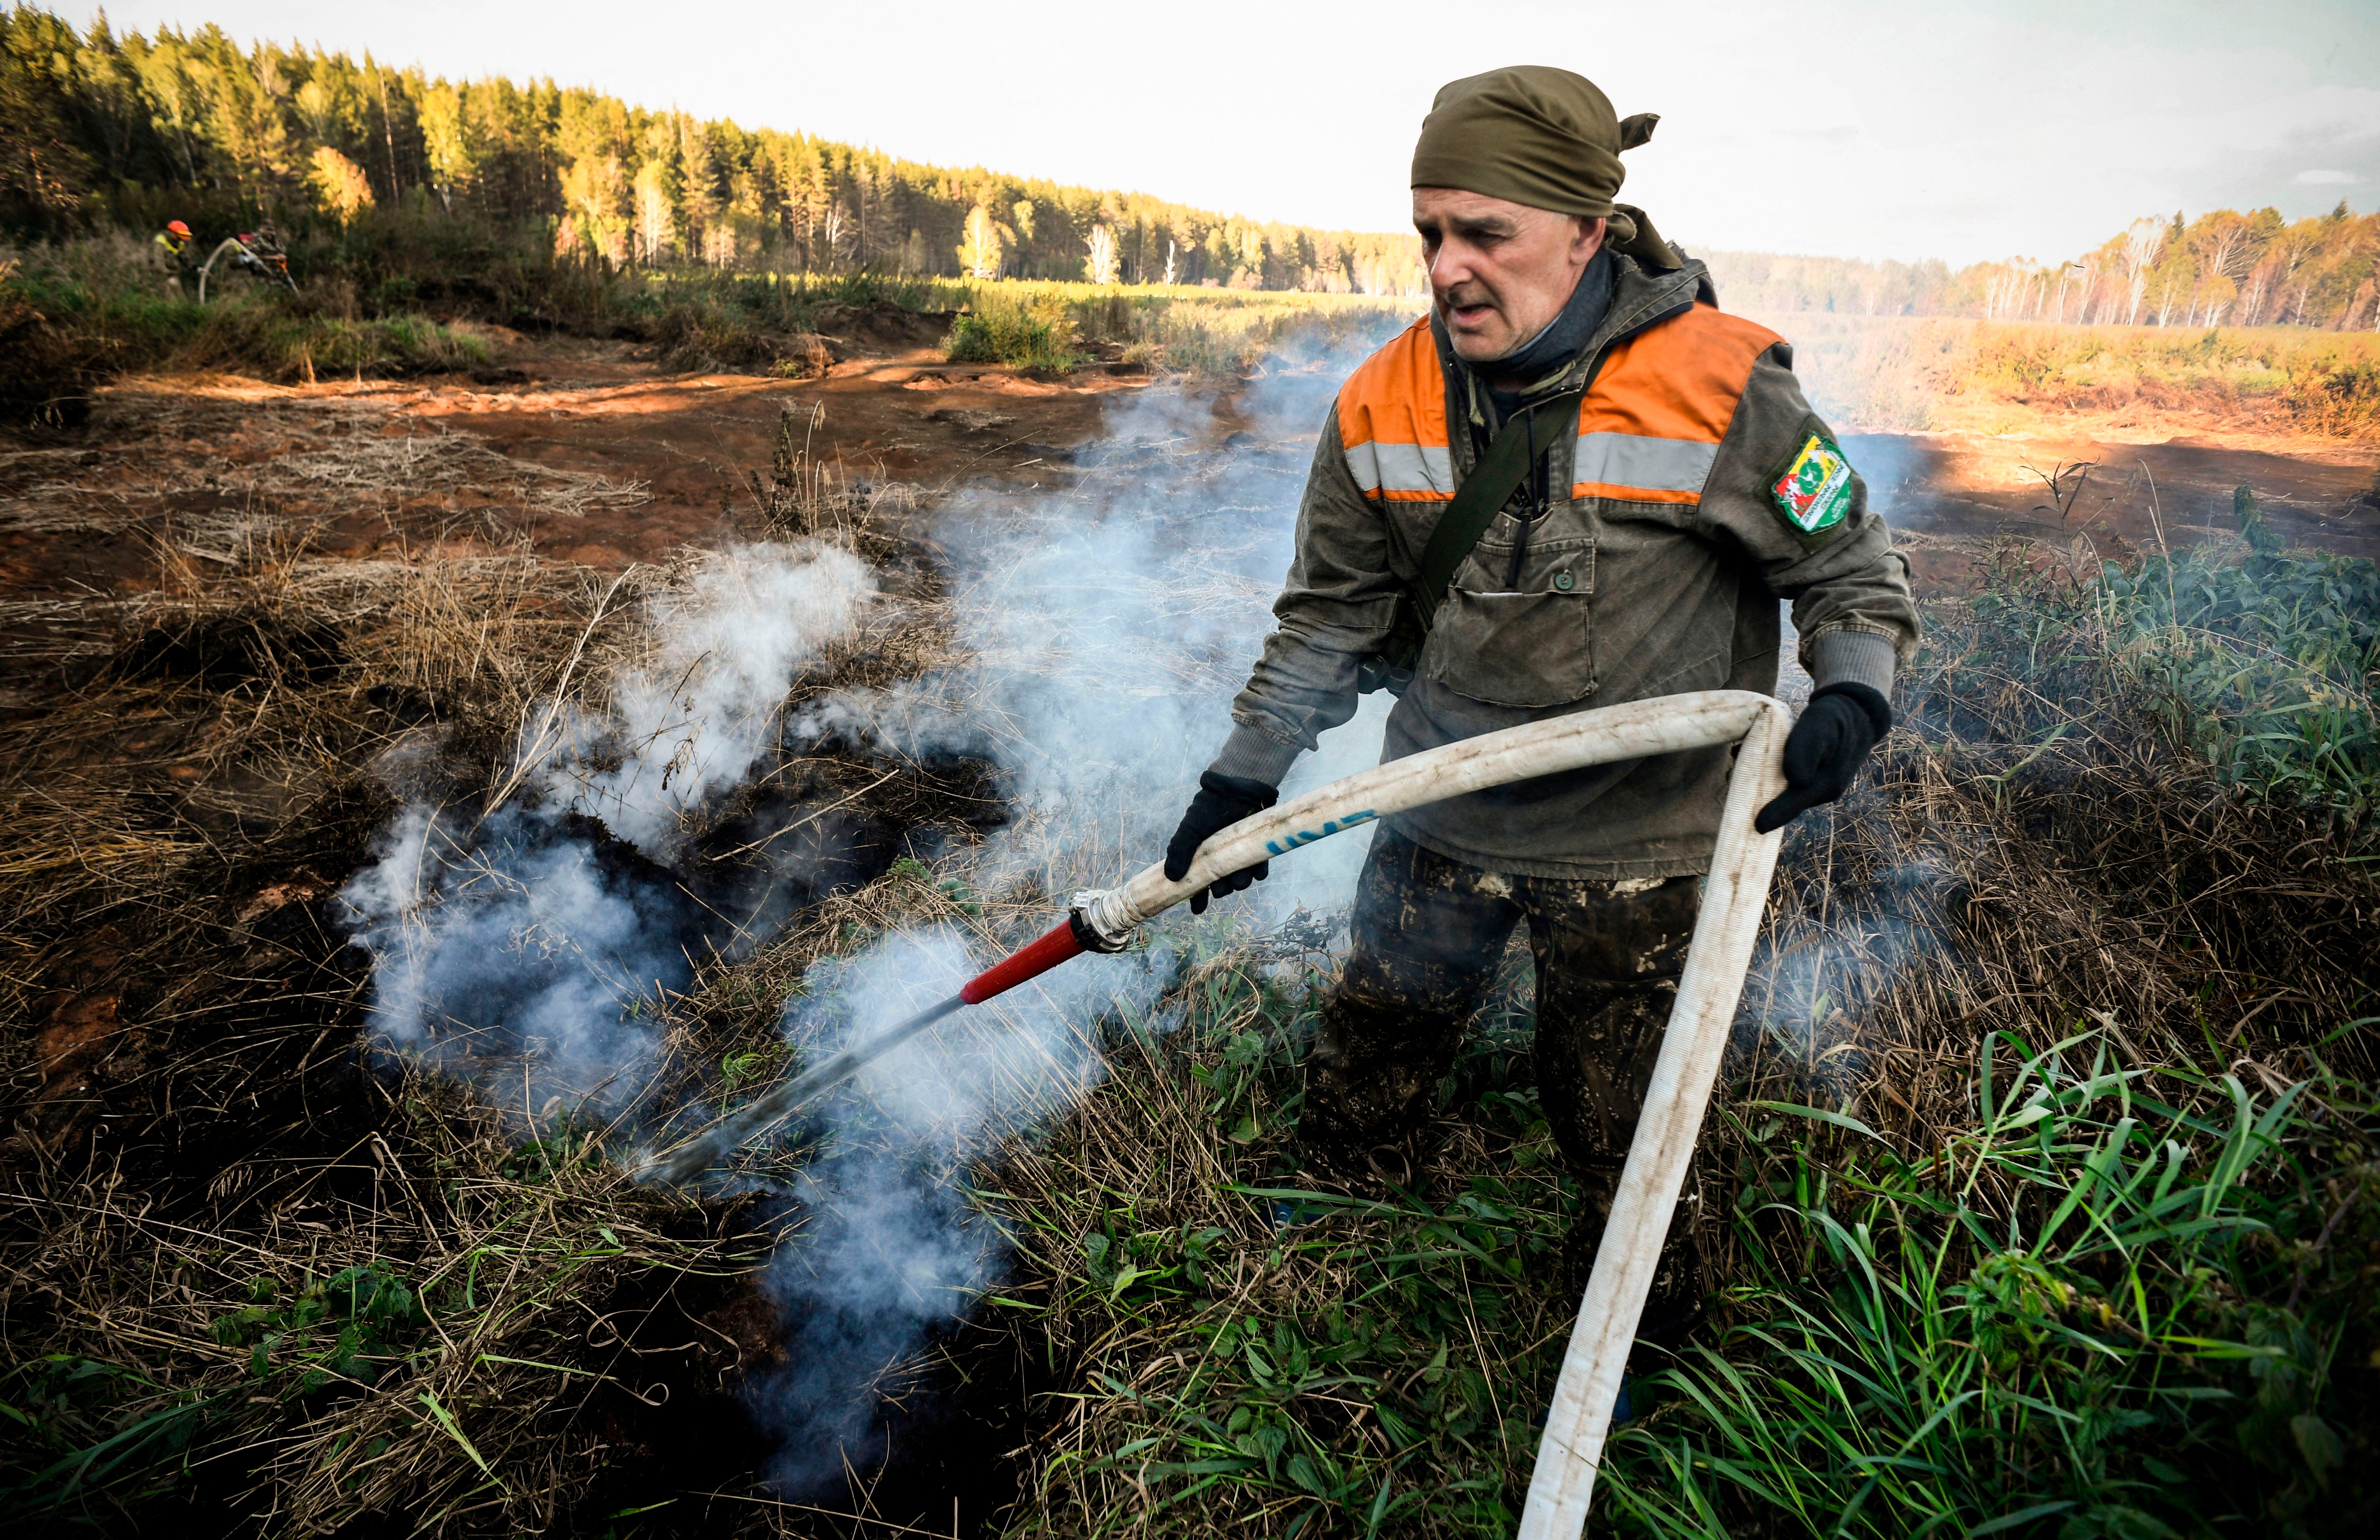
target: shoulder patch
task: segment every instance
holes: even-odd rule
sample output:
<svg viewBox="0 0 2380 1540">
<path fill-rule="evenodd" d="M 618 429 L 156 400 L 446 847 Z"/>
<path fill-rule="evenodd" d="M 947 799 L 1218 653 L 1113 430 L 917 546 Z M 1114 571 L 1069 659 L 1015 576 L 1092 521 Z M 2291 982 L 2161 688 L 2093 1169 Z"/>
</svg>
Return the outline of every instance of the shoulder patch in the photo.
<svg viewBox="0 0 2380 1540">
<path fill-rule="evenodd" d="M 1843 522 L 1852 507 L 1852 470 L 1843 452 L 1815 417 L 1805 418 L 1797 447 L 1769 479 L 1769 496 L 1781 519 L 1799 535 L 1822 538 Z"/>
</svg>

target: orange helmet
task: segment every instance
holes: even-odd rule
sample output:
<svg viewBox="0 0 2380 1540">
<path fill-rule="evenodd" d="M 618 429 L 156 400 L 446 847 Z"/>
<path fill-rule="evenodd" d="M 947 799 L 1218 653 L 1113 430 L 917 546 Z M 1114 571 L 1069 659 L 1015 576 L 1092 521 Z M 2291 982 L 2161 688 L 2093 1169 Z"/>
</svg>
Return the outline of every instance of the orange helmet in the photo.
<svg viewBox="0 0 2380 1540">
<path fill-rule="evenodd" d="M 176 236 L 186 239 L 191 237 L 191 230 L 183 221 L 176 219 L 168 222 L 166 229 Z"/>
</svg>

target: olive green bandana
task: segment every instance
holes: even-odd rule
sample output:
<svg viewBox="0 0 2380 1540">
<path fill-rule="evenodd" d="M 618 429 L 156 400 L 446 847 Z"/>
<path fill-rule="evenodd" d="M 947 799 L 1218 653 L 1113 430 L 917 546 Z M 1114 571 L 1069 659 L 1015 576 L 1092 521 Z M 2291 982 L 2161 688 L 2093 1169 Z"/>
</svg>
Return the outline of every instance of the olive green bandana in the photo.
<svg viewBox="0 0 2380 1540">
<path fill-rule="evenodd" d="M 1658 115 L 1640 114 L 1621 120 L 1602 91 L 1580 75 L 1548 66 L 1509 67 L 1451 82 L 1439 91 L 1420 132 L 1412 164 L 1411 186 L 1455 188 L 1564 214 L 1607 219 L 1607 245 L 1658 271 L 1674 270 L 1680 261 L 1641 210 L 1612 200 L 1625 178 L 1620 154 L 1649 140 Z"/>
</svg>

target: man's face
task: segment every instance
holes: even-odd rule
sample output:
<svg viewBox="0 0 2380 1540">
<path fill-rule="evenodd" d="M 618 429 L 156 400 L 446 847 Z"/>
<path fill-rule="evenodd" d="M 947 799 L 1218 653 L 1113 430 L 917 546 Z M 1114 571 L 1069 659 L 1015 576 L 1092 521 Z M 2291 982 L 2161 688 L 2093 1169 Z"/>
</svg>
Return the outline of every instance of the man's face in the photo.
<svg viewBox="0 0 2380 1540">
<path fill-rule="evenodd" d="M 1457 355 L 1469 363 L 1488 363 L 1504 357 L 1535 336 L 1557 317 L 1605 237 L 1606 220 L 1562 214 L 1453 188 L 1416 188 L 1412 190 L 1414 224 L 1423 238 L 1435 298 Z"/>
</svg>

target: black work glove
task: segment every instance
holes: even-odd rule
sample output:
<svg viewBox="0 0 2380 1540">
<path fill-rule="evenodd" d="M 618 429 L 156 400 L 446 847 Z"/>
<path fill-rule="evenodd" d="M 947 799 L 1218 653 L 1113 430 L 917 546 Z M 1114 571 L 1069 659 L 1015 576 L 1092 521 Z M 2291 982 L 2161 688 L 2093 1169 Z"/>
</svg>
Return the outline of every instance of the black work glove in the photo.
<svg viewBox="0 0 2380 1540">
<path fill-rule="evenodd" d="M 1278 788 L 1252 779 L 1228 776 L 1209 770 L 1201 774 L 1197 792 L 1167 847 L 1164 869 L 1168 880 L 1179 881 L 1185 876 L 1200 845 L 1211 835 L 1279 801 Z M 1193 915 L 1204 914 L 1209 900 L 1239 891 L 1269 875 L 1269 861 L 1263 861 L 1222 877 L 1190 900 Z"/>
<path fill-rule="evenodd" d="M 1849 788 L 1874 745 L 1891 726 L 1893 713 L 1885 697 L 1870 685 L 1845 681 L 1815 690 L 1791 732 L 1782 756 L 1787 788 L 1756 814 L 1755 829 L 1764 834 L 1779 828 L 1812 806 L 1834 802 Z"/>
</svg>

